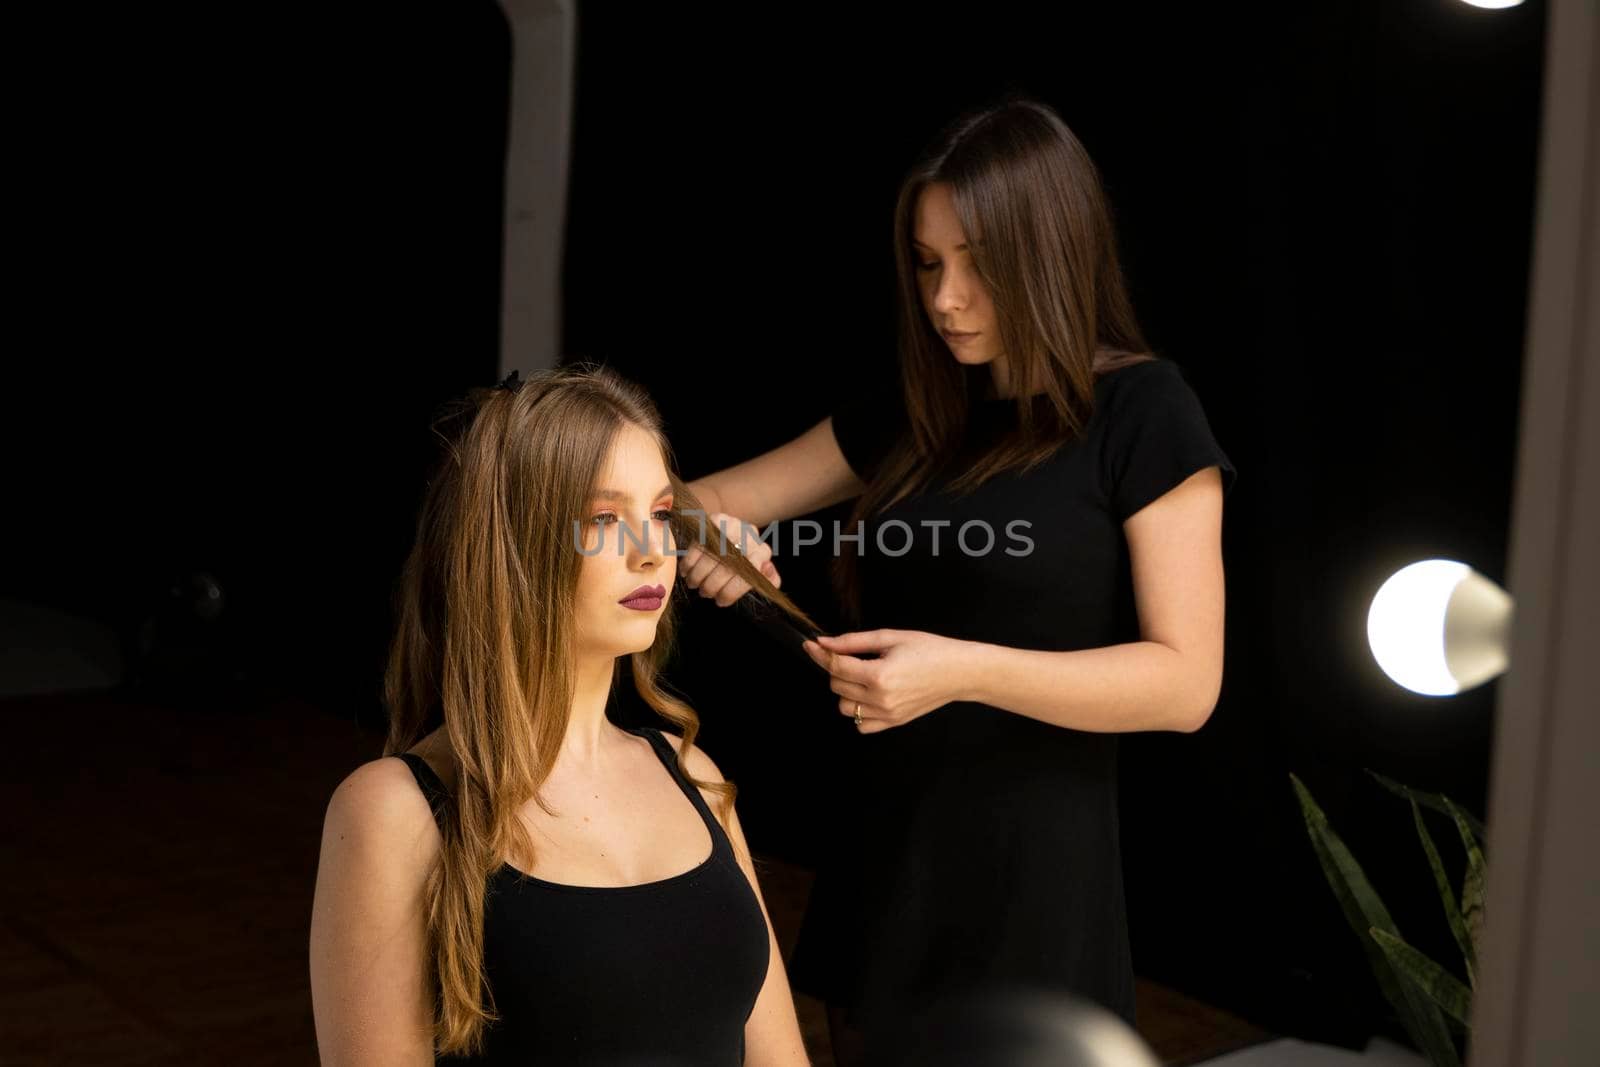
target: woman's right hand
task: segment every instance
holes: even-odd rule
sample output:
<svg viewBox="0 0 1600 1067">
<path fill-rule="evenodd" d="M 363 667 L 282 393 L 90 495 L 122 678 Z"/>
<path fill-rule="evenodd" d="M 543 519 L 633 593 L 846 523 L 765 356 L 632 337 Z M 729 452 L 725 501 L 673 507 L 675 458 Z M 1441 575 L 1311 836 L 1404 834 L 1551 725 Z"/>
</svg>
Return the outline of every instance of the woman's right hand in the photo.
<svg viewBox="0 0 1600 1067">
<path fill-rule="evenodd" d="M 715 554 L 704 551 L 697 542 L 683 547 L 685 554 L 679 558 L 678 577 L 692 589 L 698 590 L 701 596 L 714 599 L 719 607 L 729 607 L 752 588 L 750 584 L 723 565 Z M 781 586 L 781 578 L 772 560 L 772 547 L 761 539 L 759 530 L 754 526 L 726 513 L 712 512 L 706 515 L 705 537 L 708 544 L 717 543 L 720 536 L 731 551 L 743 551 L 749 560 L 776 586 Z"/>
</svg>

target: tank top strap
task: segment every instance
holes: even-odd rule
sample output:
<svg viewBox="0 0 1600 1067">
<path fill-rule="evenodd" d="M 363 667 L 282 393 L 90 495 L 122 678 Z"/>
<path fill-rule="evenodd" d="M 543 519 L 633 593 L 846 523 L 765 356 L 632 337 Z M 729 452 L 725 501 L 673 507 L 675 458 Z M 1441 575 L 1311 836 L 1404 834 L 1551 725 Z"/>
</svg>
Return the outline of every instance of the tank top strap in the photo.
<svg viewBox="0 0 1600 1067">
<path fill-rule="evenodd" d="M 416 753 L 402 752 L 394 754 L 406 763 L 415 778 L 420 789 L 429 802 L 436 822 L 440 824 L 442 831 L 445 806 L 448 801 L 448 792 L 442 781 L 428 763 Z"/>
<path fill-rule="evenodd" d="M 725 830 L 706 802 L 699 788 L 685 776 L 679 768 L 676 748 L 658 727 L 639 727 L 629 731 L 646 738 L 681 789 L 691 801 L 707 826 L 713 840 L 714 850 L 719 857 L 731 861 L 735 858 L 732 847 Z"/>
</svg>

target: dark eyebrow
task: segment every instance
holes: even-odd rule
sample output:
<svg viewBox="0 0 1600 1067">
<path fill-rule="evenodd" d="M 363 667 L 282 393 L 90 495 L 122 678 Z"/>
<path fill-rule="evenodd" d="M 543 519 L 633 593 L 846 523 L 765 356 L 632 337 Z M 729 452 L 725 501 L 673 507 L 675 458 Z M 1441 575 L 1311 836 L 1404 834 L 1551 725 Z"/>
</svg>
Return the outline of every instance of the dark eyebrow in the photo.
<svg viewBox="0 0 1600 1067">
<path fill-rule="evenodd" d="M 594 498 L 598 500 L 608 500 L 624 502 L 632 502 L 632 495 L 617 489 L 601 488 L 594 493 Z M 672 492 L 672 487 L 670 483 L 655 494 L 655 500 Z"/>
<path fill-rule="evenodd" d="M 918 248 L 929 251 L 935 251 L 931 247 L 912 237 L 912 244 Z M 963 251 L 968 249 L 968 243 L 963 243 L 956 246 L 956 251 Z"/>
</svg>

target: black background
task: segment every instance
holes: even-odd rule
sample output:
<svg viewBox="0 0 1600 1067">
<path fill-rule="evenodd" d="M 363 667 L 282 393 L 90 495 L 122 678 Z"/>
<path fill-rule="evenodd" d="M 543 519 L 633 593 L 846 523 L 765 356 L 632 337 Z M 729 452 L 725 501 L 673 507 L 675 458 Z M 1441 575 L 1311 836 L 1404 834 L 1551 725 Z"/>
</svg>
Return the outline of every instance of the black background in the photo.
<svg viewBox="0 0 1600 1067">
<path fill-rule="evenodd" d="M 1365 766 L 1484 811 L 1495 685 L 1444 700 L 1414 696 L 1383 679 L 1365 648 L 1365 607 L 1383 577 L 1419 557 L 1458 558 L 1504 585 L 1533 208 L 1544 6 L 1485 13 L 1453 1 L 1073 7 L 887 8 L 877 23 L 843 10 L 771 15 L 582 5 L 564 275 L 563 352 L 608 363 L 647 385 L 662 407 L 683 476 L 693 478 L 780 445 L 819 421 L 842 389 L 892 352 L 890 207 L 903 166 L 953 112 L 1010 87 L 1054 105 L 1103 170 L 1138 311 L 1154 346 L 1184 366 L 1241 478 L 1227 505 L 1228 660 L 1220 706 L 1200 733 L 1129 735 L 1124 746 L 1124 840 L 1137 970 L 1276 1029 L 1332 1040 L 1363 1033 L 1383 1008 L 1307 844 L 1286 774 L 1304 778 L 1382 892 L 1408 938 L 1440 959 L 1455 959 L 1406 807 L 1361 774 Z M 5 401 L 9 482 L 5 594 L 104 621 L 126 635 L 158 608 L 176 576 L 206 570 L 228 597 L 202 672 L 164 680 L 176 701 L 222 685 L 247 700 L 291 692 L 374 728 L 391 584 L 410 537 L 433 409 L 469 385 L 495 380 L 508 30 L 494 4 L 451 3 L 375 14 L 320 8 L 60 16 L 82 21 L 19 22 L 13 201 L 14 302 Z M 693 601 L 672 681 L 703 714 L 703 744 L 741 788 L 741 815 L 755 848 L 809 863 L 828 828 L 813 816 L 848 728 L 825 689 L 735 617 Z M 779 557 L 788 592 L 830 617 L 821 552 Z"/>
</svg>

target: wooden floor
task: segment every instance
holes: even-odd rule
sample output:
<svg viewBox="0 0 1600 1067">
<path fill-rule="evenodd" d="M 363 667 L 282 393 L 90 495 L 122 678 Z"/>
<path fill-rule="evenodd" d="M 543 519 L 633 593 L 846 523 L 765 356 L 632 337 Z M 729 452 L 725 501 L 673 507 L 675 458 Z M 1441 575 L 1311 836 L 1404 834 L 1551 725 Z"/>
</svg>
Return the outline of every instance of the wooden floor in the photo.
<svg viewBox="0 0 1600 1067">
<path fill-rule="evenodd" d="M 241 708 L 176 710 L 93 696 L 11 699 L 0 704 L 8 750 L 0 783 L 0 873 L 0 1065 L 316 1064 L 307 968 L 307 933 L 323 812 L 334 786 L 356 765 L 379 754 L 376 740 L 314 708 L 276 699 Z M 1151 982 L 1139 982 L 1139 1029 L 1167 1065 L 1182 1065 L 1263 1040 L 1267 1033 Z M 811 884 L 809 871 L 759 856 L 762 887 L 787 955 Z M 831 1065 L 821 1005 L 804 995 L 796 999 L 815 1065 Z"/>
</svg>

